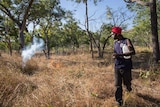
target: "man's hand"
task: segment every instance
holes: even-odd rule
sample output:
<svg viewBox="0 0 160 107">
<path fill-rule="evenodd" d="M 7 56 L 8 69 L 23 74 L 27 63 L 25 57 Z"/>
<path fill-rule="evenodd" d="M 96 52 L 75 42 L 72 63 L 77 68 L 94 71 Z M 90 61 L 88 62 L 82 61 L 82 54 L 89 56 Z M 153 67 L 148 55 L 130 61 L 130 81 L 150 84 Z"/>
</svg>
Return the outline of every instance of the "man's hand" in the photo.
<svg viewBox="0 0 160 107">
<path fill-rule="evenodd" d="M 114 53 L 113 56 L 114 59 L 119 57 L 124 55 L 122 54 L 120 54 Z"/>
</svg>

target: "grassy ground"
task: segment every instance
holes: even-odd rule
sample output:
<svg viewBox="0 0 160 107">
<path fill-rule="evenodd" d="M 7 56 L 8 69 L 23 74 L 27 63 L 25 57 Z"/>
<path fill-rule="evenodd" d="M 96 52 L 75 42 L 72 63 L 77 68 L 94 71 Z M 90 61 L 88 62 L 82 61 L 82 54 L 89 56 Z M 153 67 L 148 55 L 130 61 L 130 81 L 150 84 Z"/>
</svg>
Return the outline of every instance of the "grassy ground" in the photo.
<svg viewBox="0 0 160 107">
<path fill-rule="evenodd" d="M 116 107 L 114 96 L 115 87 L 114 86 L 114 77 L 113 60 L 110 53 L 106 53 L 104 59 L 92 59 L 90 54 L 86 54 L 62 55 L 52 55 L 50 60 L 46 60 L 44 56 L 35 56 L 30 60 L 29 60 L 23 69 L 22 66 L 21 55 L 15 54 L 12 56 L 2 53 L 0 63 L 0 107 Z M 148 50 L 140 50 L 137 48 L 137 54 L 133 58 L 134 69 L 133 70 L 133 80 L 132 82 L 133 92 L 129 94 L 124 91 L 124 95 L 125 103 L 124 107 L 160 107 L 160 91 L 159 93 L 160 85 L 159 75 L 160 71 L 159 69 L 154 70 L 154 65 L 152 64 L 150 59 L 151 55 Z"/>
</svg>

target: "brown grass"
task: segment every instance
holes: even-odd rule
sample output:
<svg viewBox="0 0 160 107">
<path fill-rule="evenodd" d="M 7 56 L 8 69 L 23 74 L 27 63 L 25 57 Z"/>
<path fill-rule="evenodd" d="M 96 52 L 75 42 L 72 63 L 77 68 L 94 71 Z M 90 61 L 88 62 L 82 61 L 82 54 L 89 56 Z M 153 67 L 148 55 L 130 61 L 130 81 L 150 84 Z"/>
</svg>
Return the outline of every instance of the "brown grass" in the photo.
<svg viewBox="0 0 160 107">
<path fill-rule="evenodd" d="M 51 56 L 51 60 L 46 60 L 44 56 L 34 56 L 31 60 L 27 62 L 26 67 L 22 68 L 21 58 L 20 55 L 14 55 L 11 57 L 6 54 L 2 54 L 0 62 L 0 107 L 116 107 L 114 96 L 114 78 L 113 61 L 110 54 L 106 54 L 104 59 L 92 59 L 90 54 L 80 54 L 61 56 L 55 55 Z M 160 79 L 158 81 L 159 75 L 155 75 L 151 77 L 143 79 L 139 77 L 139 72 L 144 71 L 143 68 L 139 68 L 138 64 L 133 70 L 133 92 L 128 95 L 124 92 L 124 99 L 127 98 L 125 102 L 126 102 L 124 107 L 159 107 L 160 101 L 160 95 L 159 91 L 160 87 L 159 85 Z M 143 62 L 143 58 L 140 59 L 144 55 L 138 52 L 134 59 L 137 59 L 137 57 L 141 60 L 133 60 L 139 62 Z"/>
</svg>

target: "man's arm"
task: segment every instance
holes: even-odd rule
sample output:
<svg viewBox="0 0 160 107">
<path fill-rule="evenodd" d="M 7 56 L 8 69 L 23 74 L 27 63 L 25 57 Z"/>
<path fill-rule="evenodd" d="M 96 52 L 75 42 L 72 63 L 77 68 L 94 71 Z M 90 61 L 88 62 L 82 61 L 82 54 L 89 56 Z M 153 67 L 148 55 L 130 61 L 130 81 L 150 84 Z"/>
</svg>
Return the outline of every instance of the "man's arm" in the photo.
<svg viewBox="0 0 160 107">
<path fill-rule="evenodd" d="M 129 51 L 128 55 L 135 55 L 135 50 L 133 45 L 130 39 L 127 39 L 127 45 L 130 52 Z"/>
<path fill-rule="evenodd" d="M 116 53 L 113 54 L 114 58 L 122 56 L 128 56 L 135 55 L 135 50 L 133 45 L 130 39 L 127 39 L 127 44 L 129 51 L 130 52 L 120 54 L 116 54 Z"/>
</svg>

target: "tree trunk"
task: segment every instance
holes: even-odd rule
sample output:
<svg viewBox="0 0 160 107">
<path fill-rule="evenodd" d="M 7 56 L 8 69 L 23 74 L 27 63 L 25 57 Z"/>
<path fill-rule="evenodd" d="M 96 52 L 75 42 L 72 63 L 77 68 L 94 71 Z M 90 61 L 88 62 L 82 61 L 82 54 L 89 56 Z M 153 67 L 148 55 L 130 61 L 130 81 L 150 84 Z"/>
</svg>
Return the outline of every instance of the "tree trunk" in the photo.
<svg viewBox="0 0 160 107">
<path fill-rule="evenodd" d="M 157 3 L 156 5 L 156 0 L 150 0 L 150 2 L 144 2 L 140 0 L 123 0 L 128 3 L 134 2 L 138 2 L 137 3 L 142 5 L 145 6 L 149 6 L 150 8 L 151 23 L 152 38 L 152 42 L 153 54 L 153 63 L 156 64 L 157 64 L 160 57 L 159 52 L 160 54 L 159 50 L 159 46 L 158 35 L 158 29 L 157 24 L 158 26 L 157 19 L 157 13 L 156 9 Z"/>
<path fill-rule="evenodd" d="M 47 34 L 47 58 L 50 59 L 50 42 Z"/>
<path fill-rule="evenodd" d="M 99 58 L 103 58 L 103 52 L 102 52 L 100 44 L 99 44 L 98 48 L 98 52 Z"/>
<path fill-rule="evenodd" d="M 86 6 L 86 27 L 87 35 L 89 36 L 90 40 L 90 49 L 92 56 L 92 58 L 94 58 L 93 47 L 92 35 L 89 31 L 89 27 L 88 14 L 88 0 L 86 0 L 85 4 Z"/>
<path fill-rule="evenodd" d="M 106 46 L 107 42 L 111 36 L 111 35 L 107 37 L 104 42 L 102 49 L 102 58 L 104 55 L 104 50 Z"/>
<path fill-rule="evenodd" d="M 98 56 L 99 58 L 103 58 L 103 52 L 102 52 L 100 40 L 101 35 L 102 34 L 98 35 L 98 41 L 97 45 L 95 39 L 94 42 L 96 45 L 98 49 Z"/>
<path fill-rule="evenodd" d="M 25 42 L 24 39 L 24 35 L 22 30 L 21 29 L 19 35 L 20 33 L 20 49 L 23 49 L 24 47 Z"/>
<path fill-rule="evenodd" d="M 50 45 L 49 41 L 49 37 L 48 37 L 47 33 L 45 33 L 46 45 L 47 54 L 46 52 L 45 54 L 47 59 L 50 59 L 50 49 L 49 45 Z"/>
<path fill-rule="evenodd" d="M 157 21 L 157 17 L 156 4 L 156 0 L 150 0 L 151 3 L 150 8 L 151 20 L 151 24 L 152 38 L 153 53 L 153 59 L 154 63 L 156 63 L 157 65 L 159 58 L 159 49 L 158 34 L 158 29 L 157 25 L 158 25 Z"/>
<path fill-rule="evenodd" d="M 12 47 L 10 37 L 7 39 L 9 39 L 8 42 L 9 53 L 12 57 Z"/>
</svg>

